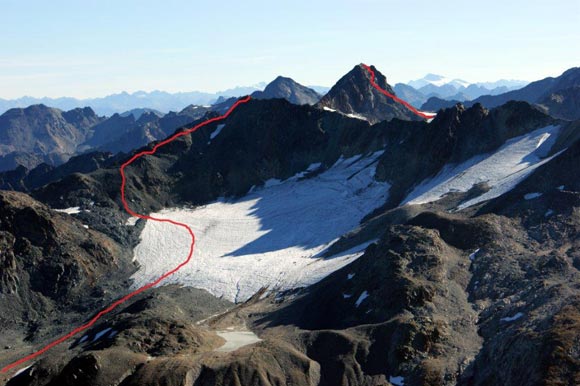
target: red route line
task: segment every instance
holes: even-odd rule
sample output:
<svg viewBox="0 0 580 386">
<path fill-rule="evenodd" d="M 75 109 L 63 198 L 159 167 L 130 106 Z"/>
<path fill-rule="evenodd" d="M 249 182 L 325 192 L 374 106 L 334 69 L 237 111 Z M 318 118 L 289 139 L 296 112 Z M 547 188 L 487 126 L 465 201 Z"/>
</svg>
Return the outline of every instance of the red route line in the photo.
<svg viewBox="0 0 580 386">
<path fill-rule="evenodd" d="M 180 137 L 188 135 L 194 132 L 200 128 L 214 122 L 223 120 L 229 116 L 233 110 L 240 105 L 249 101 L 252 97 L 248 96 L 243 99 L 236 101 L 228 110 L 225 114 L 205 121 L 189 129 L 175 134 L 171 137 L 157 144 L 150 150 L 141 152 L 134 155 L 127 161 L 121 165 L 120 170 L 122 181 L 120 190 L 121 194 L 121 200 L 124 208 L 131 216 L 153 221 L 169 223 L 187 230 L 191 238 L 189 252 L 186 259 L 173 269 L 165 273 L 154 281 L 139 288 L 116 301 L 109 306 L 98 313 L 87 323 L 76 328 L 67 334 L 53 341 L 39 350 L 4 367 L 0 372 L 5 373 L 11 369 L 19 365 L 37 357 L 59 344 L 94 325 L 100 318 L 114 310 L 115 308 L 144 291 L 153 287 L 182 268 L 184 266 L 189 263 L 193 255 L 195 242 L 195 236 L 191 228 L 187 225 L 170 219 L 158 218 L 137 213 L 130 208 L 126 200 L 125 191 L 126 183 L 125 168 L 141 157 L 155 154 L 158 149 Z"/>
<path fill-rule="evenodd" d="M 380 92 L 386 96 L 398 102 L 408 108 L 412 112 L 417 115 L 425 119 L 429 119 L 433 118 L 438 114 L 434 113 L 426 113 L 418 110 L 414 107 L 404 100 L 399 98 L 395 95 L 388 92 L 380 87 L 375 81 L 375 72 L 371 68 L 371 67 L 365 64 L 360 64 L 370 73 L 371 77 L 370 81 L 373 87 L 374 87 Z"/>
<path fill-rule="evenodd" d="M 191 241 L 187 258 L 173 269 L 165 273 L 154 281 L 141 287 L 119 299 L 106 308 L 97 313 L 89 322 L 76 328 L 67 334 L 53 341 L 39 350 L 6 366 L 0 372 L 5 373 L 17 366 L 39 356 L 59 344 L 64 342 L 78 333 L 87 329 L 94 325 L 101 317 L 109 313 L 123 303 L 144 291 L 153 287 L 173 274 L 189 263 L 193 255 L 195 242 L 195 236 L 191 228 L 186 224 L 169 219 L 159 218 L 140 214 L 133 211 L 129 206 L 126 200 L 125 191 L 126 183 L 125 168 L 143 156 L 155 154 L 158 149 L 180 137 L 188 135 L 194 132 L 200 128 L 214 122 L 222 120 L 228 117 L 234 109 L 240 105 L 249 101 L 252 97 L 248 96 L 243 99 L 236 101 L 228 110 L 225 114 L 202 122 L 191 128 L 175 134 L 171 137 L 157 144 L 150 150 L 141 152 L 134 155 L 127 161 L 121 165 L 120 170 L 122 181 L 120 190 L 121 194 L 121 200 L 125 211 L 134 217 L 160 222 L 169 223 L 187 230 L 191 238 Z M 371 77 L 370 82 L 377 90 L 386 96 L 402 104 L 415 114 L 425 119 L 431 119 L 437 114 L 433 113 L 425 113 L 418 110 L 405 101 L 381 88 L 375 81 L 375 73 L 367 64 L 361 64 L 370 73 Z"/>
</svg>

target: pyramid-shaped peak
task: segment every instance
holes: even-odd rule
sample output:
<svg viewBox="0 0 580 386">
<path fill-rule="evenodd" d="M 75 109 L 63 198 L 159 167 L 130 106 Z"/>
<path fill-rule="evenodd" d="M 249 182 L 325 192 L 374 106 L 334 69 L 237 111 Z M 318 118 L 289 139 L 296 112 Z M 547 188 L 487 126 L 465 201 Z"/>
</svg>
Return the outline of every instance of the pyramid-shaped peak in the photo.
<svg viewBox="0 0 580 386">
<path fill-rule="evenodd" d="M 363 63 L 357 65 L 342 77 L 338 81 L 320 101 L 317 106 L 324 108 L 328 108 L 339 111 L 345 114 L 363 117 L 372 123 L 395 118 L 410 120 L 417 118 L 407 108 L 381 92 L 375 88 L 371 81 L 374 77 L 375 84 L 388 93 L 395 95 L 393 88 L 388 84 L 386 76 L 381 73 L 374 65 L 367 65 Z"/>
</svg>

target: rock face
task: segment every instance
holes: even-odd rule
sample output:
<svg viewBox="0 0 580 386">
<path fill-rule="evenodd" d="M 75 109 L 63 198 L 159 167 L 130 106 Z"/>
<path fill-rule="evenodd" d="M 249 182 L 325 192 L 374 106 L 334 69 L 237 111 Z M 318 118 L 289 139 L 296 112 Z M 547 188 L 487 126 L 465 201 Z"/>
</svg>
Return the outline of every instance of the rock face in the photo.
<svg viewBox="0 0 580 386">
<path fill-rule="evenodd" d="M 458 100 L 450 100 L 442 99 L 438 97 L 430 97 L 426 102 L 421 105 L 421 110 L 428 111 L 437 111 L 441 109 L 449 108 L 461 102 Z"/>
<path fill-rule="evenodd" d="M 2 310 L 0 317 L 0 327 L 3 331 L 1 342 L 2 346 L 23 340 L 34 341 L 59 331 L 59 324 L 73 323 L 77 324 L 95 310 L 110 301 L 127 287 L 121 283 L 134 268 L 131 262 L 130 245 L 118 243 L 99 232 L 93 230 L 82 221 L 69 214 L 57 212 L 36 201 L 26 194 L 1 191 L 0 196 L 0 242 L 2 249 L 0 256 L 0 306 Z"/>
<path fill-rule="evenodd" d="M 82 149 L 96 149 L 113 153 L 122 152 L 127 152 L 145 145 L 153 141 L 163 139 L 170 135 L 177 129 L 185 125 L 190 124 L 206 115 L 210 109 L 205 107 L 191 105 L 179 112 L 171 112 L 161 117 L 153 112 L 146 112 L 142 114 L 136 120 L 133 114 L 123 116 L 116 114 L 103 122 L 93 127 L 90 138 L 82 145 Z"/>
<path fill-rule="evenodd" d="M 397 83 L 393 88 L 397 96 L 406 101 L 417 108 L 420 108 L 424 104 L 427 99 L 425 95 L 411 86 L 403 83 Z"/>
<path fill-rule="evenodd" d="M 296 82 L 290 78 L 279 76 L 276 79 L 267 85 L 264 91 L 257 91 L 251 94 L 252 97 L 256 99 L 266 99 L 281 98 L 285 99 L 291 103 L 301 105 L 305 104 L 312 105 L 316 104 L 320 98 L 320 95 L 315 91 Z"/>
<path fill-rule="evenodd" d="M 111 153 L 97 152 L 92 152 L 81 155 L 72 157 L 65 163 L 57 167 L 43 163 L 31 170 L 26 169 L 24 166 L 20 166 L 13 170 L 0 172 L 0 189 L 29 192 L 42 186 L 74 173 L 89 173 L 101 168 L 107 167 L 114 163 L 116 158 Z"/>
<path fill-rule="evenodd" d="M 22 165 L 30 169 L 42 162 L 59 164 L 65 161 L 76 152 L 77 147 L 86 139 L 90 128 L 103 119 L 99 117 L 89 108 L 79 108 L 66 112 L 41 105 L 34 105 L 23 109 L 19 108 L 11 109 L 0 116 L 0 170 L 14 169 L 17 165 Z"/>
<path fill-rule="evenodd" d="M 336 110 L 344 114 L 350 114 L 365 118 L 371 123 L 397 118 L 407 120 L 413 120 L 418 118 L 404 106 L 390 98 L 382 94 L 374 88 L 370 81 L 370 73 L 361 65 L 357 65 L 349 72 L 341 78 L 317 104 L 318 107 Z M 386 77 L 382 74 L 373 66 L 371 67 L 375 73 L 375 82 L 383 89 L 392 94 L 396 94 L 387 81 Z"/>
<path fill-rule="evenodd" d="M 538 100 L 538 105 L 545 107 L 552 116 L 567 119 L 577 120 L 580 119 L 580 85 L 575 85 L 577 86 L 560 89 L 545 96 Z"/>
</svg>

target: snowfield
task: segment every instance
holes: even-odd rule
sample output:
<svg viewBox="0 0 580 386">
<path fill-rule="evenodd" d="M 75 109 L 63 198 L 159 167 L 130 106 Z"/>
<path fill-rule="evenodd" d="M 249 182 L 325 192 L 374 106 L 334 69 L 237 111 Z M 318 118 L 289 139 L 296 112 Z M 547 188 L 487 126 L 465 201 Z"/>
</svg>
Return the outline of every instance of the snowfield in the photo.
<svg viewBox="0 0 580 386">
<path fill-rule="evenodd" d="M 423 182 L 414 189 L 401 204 L 422 204 L 435 201 L 441 198 L 446 194 L 452 192 L 466 192 L 476 184 L 485 182 L 491 189 L 485 193 L 461 204 L 457 209 L 462 209 L 499 196 L 512 189 L 538 167 L 557 155 L 545 159 L 559 135 L 560 126 L 547 126 L 521 136 L 510 139 L 495 152 L 476 156 L 460 164 L 447 165 L 434 177 Z"/>
<path fill-rule="evenodd" d="M 261 188 L 255 188 L 245 197 L 235 200 L 219 200 L 204 206 L 191 209 L 167 209 L 151 215 L 186 223 L 192 228 L 197 238 L 192 261 L 166 280 L 164 284 L 175 283 L 207 290 L 216 296 L 237 302 L 245 301 L 262 288 L 267 287 L 272 291 L 283 290 L 311 285 L 359 257 L 370 242 L 328 258 L 321 257 L 322 253 L 342 235 L 356 228 L 363 217 L 387 199 L 389 183 L 374 181 L 375 166 L 381 151 L 370 156 L 341 159 L 326 171 L 312 178 L 302 179 L 303 173 L 284 181 L 270 181 Z M 187 256 L 190 240 L 187 232 L 170 224 L 147 221 L 140 242 L 134 251 L 134 257 L 141 267 L 133 276 L 135 288 L 147 284 L 179 264 Z"/>
</svg>

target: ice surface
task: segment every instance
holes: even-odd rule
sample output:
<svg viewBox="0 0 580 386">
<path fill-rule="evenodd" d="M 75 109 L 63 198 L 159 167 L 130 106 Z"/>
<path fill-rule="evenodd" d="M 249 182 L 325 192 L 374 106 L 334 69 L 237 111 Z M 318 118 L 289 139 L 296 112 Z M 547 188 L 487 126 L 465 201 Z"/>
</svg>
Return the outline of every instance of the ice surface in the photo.
<svg viewBox="0 0 580 386">
<path fill-rule="evenodd" d="M 543 159 L 549 152 L 556 140 L 560 129 L 559 126 L 547 126 L 508 141 L 495 152 L 476 156 L 460 164 L 447 165 L 434 177 L 424 181 L 413 190 L 402 203 L 405 204 L 422 204 L 438 200 L 449 192 L 466 192 L 476 184 L 485 182 L 491 187 L 489 191 L 460 205 L 457 209 L 462 209 L 499 196 L 512 189 L 538 167 L 553 157 Z"/>
<path fill-rule="evenodd" d="M 245 197 L 235 200 L 221 200 L 193 209 L 168 209 L 152 215 L 187 223 L 197 236 L 194 256 L 190 263 L 166 280 L 164 284 L 177 283 L 206 290 L 213 294 L 238 302 L 245 301 L 264 286 L 275 291 L 307 286 L 316 282 L 358 258 L 371 241 L 331 257 L 321 257 L 322 253 L 342 235 L 356 228 L 362 218 L 372 210 L 385 202 L 390 184 L 374 180 L 375 165 L 381 151 L 370 156 L 341 159 L 329 169 L 312 178 L 300 179 L 296 176 L 284 181 L 277 181 L 255 189 Z M 151 282 L 183 261 L 188 253 L 190 240 L 187 232 L 169 224 L 147 221 L 141 236 L 141 241 L 133 252 L 141 267 L 133 276 L 135 288 Z"/>
</svg>

